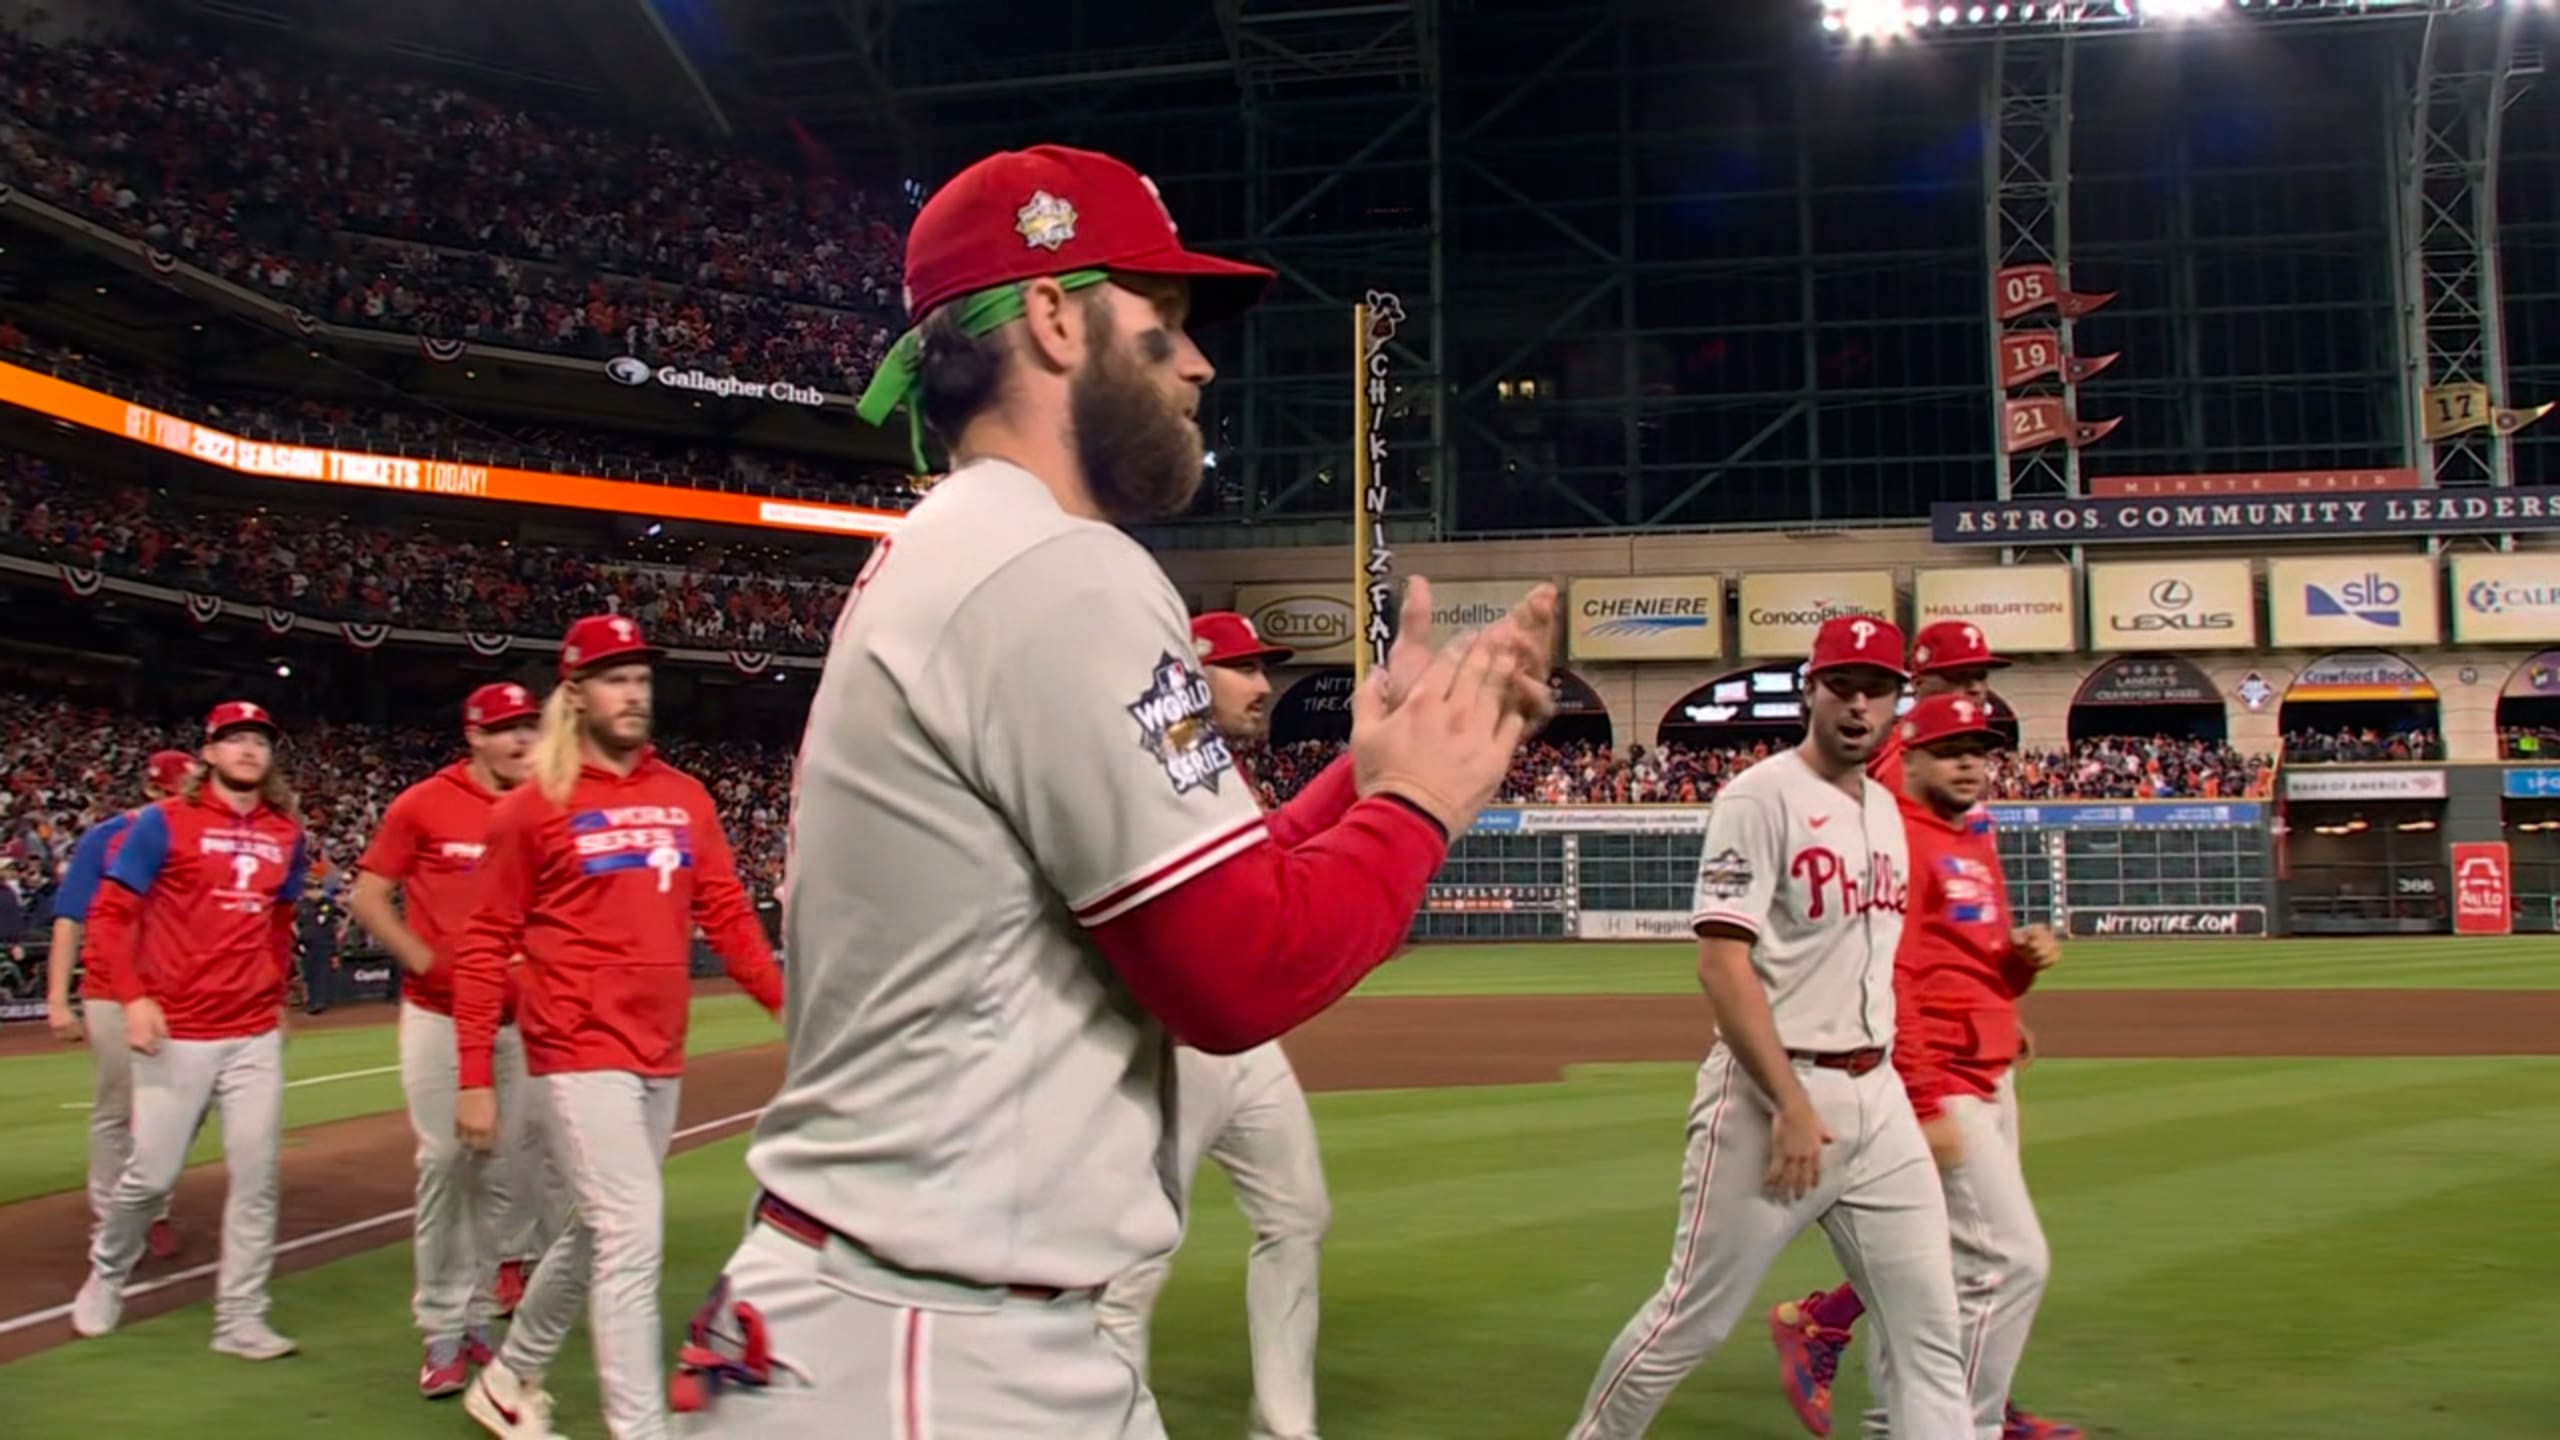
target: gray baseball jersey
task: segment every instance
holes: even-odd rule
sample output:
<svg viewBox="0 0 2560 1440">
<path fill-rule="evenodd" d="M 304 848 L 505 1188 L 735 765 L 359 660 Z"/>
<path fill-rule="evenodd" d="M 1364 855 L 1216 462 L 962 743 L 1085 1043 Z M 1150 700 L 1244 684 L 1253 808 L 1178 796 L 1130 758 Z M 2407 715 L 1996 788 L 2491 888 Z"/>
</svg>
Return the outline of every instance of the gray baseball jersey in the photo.
<svg viewBox="0 0 2560 1440">
<path fill-rule="evenodd" d="M 1719 922 L 1751 932 L 1753 965 L 1768 996 L 1780 1041 L 1790 1050 L 1825 1052 L 1891 1046 L 1895 1016 L 1892 976 L 1908 895 L 1908 846 L 1897 805 L 1885 787 L 1861 775 L 1863 803 L 1815 773 L 1795 747 L 1751 765 L 1713 798 L 1696 889 L 1693 923 Z"/>
<path fill-rule="evenodd" d="M 1036 477 L 1006 462 L 980 460 L 949 475 L 875 551 L 840 617 L 809 719 L 796 789 L 786 908 L 786 1081 L 757 1129 L 748 1165 L 764 1186 L 899 1266 L 987 1282 L 1093 1288 L 1179 1240 L 1168 1127 L 1170 1039 L 1122 985 L 1085 933 L 1263 840 L 1262 816 L 1213 727 L 1181 600 L 1147 551 L 1110 524 L 1065 515 Z"/>
</svg>

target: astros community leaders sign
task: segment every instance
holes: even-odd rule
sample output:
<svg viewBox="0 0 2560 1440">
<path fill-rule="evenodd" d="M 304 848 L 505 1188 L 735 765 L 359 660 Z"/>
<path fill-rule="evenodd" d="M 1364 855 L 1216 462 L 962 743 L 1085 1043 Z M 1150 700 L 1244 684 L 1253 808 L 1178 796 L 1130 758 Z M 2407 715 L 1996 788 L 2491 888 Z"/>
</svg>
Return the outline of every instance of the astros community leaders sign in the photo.
<svg viewBox="0 0 2560 1440">
<path fill-rule="evenodd" d="M 2043 537 L 2086 543 L 2135 542 L 2188 539 L 2262 541 L 2280 539 L 2514 531 L 2560 531 L 2560 486 L 2489 490 L 2382 493 L 2297 498 L 2081 499 L 1992 502 L 1942 502 L 1932 506 L 1932 537 L 1940 544 L 1993 543 Z"/>
</svg>

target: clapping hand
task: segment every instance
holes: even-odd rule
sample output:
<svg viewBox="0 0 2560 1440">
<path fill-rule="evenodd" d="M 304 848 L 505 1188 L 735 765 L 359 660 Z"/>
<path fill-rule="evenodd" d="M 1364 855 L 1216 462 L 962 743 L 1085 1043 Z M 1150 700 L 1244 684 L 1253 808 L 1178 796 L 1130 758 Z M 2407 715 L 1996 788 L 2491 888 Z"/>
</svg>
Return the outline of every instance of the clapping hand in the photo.
<svg viewBox="0 0 2560 1440">
<path fill-rule="evenodd" d="M 1554 585 L 1542 583 L 1531 588 L 1487 633 L 1496 649 L 1511 656 L 1514 667 L 1508 683 L 1511 707 L 1524 721 L 1522 739 L 1535 736 L 1553 716 L 1555 705 L 1549 680 L 1554 668 L 1558 607 Z M 1433 634 L 1431 592 L 1428 579 L 1416 575 L 1407 581 L 1394 642 L 1387 656 L 1384 698 L 1390 709 L 1402 702 L 1432 665 L 1447 638 Z"/>
</svg>

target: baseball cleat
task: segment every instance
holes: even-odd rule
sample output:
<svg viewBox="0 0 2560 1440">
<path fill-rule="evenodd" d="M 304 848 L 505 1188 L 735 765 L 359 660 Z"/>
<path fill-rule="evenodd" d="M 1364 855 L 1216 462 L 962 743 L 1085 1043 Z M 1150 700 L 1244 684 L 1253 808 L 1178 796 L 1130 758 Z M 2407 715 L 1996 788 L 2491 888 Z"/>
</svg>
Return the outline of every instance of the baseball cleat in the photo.
<svg viewBox="0 0 2560 1440">
<path fill-rule="evenodd" d="M 153 1257 L 163 1260 L 173 1259 L 179 1254 L 181 1247 L 180 1239 L 172 1223 L 166 1218 L 153 1220 L 146 1233 L 146 1244 L 149 1252 Z"/>
<path fill-rule="evenodd" d="M 503 1362 L 494 1360 L 480 1370 L 464 1397 L 465 1412 L 499 1440 L 567 1440 L 549 1428 L 553 1400 L 536 1384 L 516 1376 Z"/>
<path fill-rule="evenodd" d="M 1772 1341 L 1779 1355 L 1783 1389 L 1802 1426 L 1814 1437 L 1828 1437 L 1832 1427 L 1832 1385 L 1840 1357 L 1852 1339 L 1850 1330 L 1824 1325 L 1814 1319 L 1810 1306 L 1822 1293 L 1817 1292 L 1800 1302 L 1782 1302 L 1770 1311 L 1769 1323 Z"/>
<path fill-rule="evenodd" d="M 462 1357 L 469 1366 L 475 1369 L 487 1366 L 492 1362 L 495 1352 L 488 1340 L 485 1328 L 473 1327 L 467 1330 L 462 1345 Z"/>
<path fill-rule="evenodd" d="M 2022 1410 L 2012 1402 L 2007 1405 L 2001 1440 L 2084 1440 L 2084 1433 L 2079 1427 L 2034 1416 Z"/>
<path fill-rule="evenodd" d="M 122 1285 L 106 1281 L 93 1272 L 84 1282 L 73 1303 L 70 1319 L 74 1332 L 84 1338 L 96 1338 L 112 1332 L 119 1325 L 124 1298 Z"/>
<path fill-rule="evenodd" d="M 215 1333 L 210 1348 L 216 1352 L 251 1361 L 268 1361 L 292 1355 L 299 1351 L 296 1342 L 276 1332 L 262 1320 L 248 1320 L 222 1326 Z"/>
<path fill-rule="evenodd" d="M 418 1388 L 422 1398 L 439 1399 L 458 1394 L 468 1386 L 470 1377 L 462 1343 L 454 1340 L 431 1341 L 426 1347 L 419 1376 Z"/>
<path fill-rule="evenodd" d="M 496 1317 L 511 1320 L 526 1292 L 530 1267 L 528 1261 L 511 1259 L 502 1262 L 498 1269 L 495 1285 Z"/>
</svg>

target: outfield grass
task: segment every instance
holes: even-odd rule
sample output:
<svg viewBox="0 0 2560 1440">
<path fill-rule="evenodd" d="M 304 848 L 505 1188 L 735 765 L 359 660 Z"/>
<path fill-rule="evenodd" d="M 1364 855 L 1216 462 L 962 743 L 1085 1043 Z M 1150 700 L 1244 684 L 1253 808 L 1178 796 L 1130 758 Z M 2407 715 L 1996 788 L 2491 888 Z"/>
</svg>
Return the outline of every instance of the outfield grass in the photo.
<svg viewBox="0 0 2560 1440">
<path fill-rule="evenodd" d="M 0 1059 L 0 1157 L 0 1204 L 84 1186 L 93 1068 L 87 1050 L 67 1047 L 57 1051 Z M 405 1109 L 397 1068 L 396 1008 L 384 1004 L 381 1024 L 308 1030 L 289 1036 L 286 1047 L 285 1123 L 289 1128 Z M 694 1003 L 688 1053 L 706 1054 L 780 1040 L 778 1026 L 745 996 L 719 996 Z M 189 1157 L 192 1164 L 220 1157 L 219 1124 L 208 1123 Z"/>
<path fill-rule="evenodd" d="M 2560 1261 L 2560 1211 L 2541 1199 L 2560 1186 L 2560 1060 L 2049 1061 L 2027 1076 L 2029 1166 L 2057 1257 L 2057 1278 L 2019 1388 L 2023 1399 L 2113 1440 L 2405 1440 L 2412 1435 L 2521 1440 L 2550 1434 L 2546 1344 L 2560 1317 L 2547 1277 Z M 1326 1433 L 1358 1440 L 1552 1440 L 1563 1433 L 1609 1339 L 1659 1279 L 1669 1252 L 1688 1066 L 1580 1068 L 1563 1085 L 1316 1096 L 1336 1214 L 1324 1280 L 1322 1403 Z M 279 1282 L 275 1321 L 310 1347 L 300 1359 L 256 1367 L 210 1355 L 202 1306 L 26 1360 L 0 1371 L 12 1436 L 65 1440 L 102 1434 L 453 1437 L 468 1425 L 452 1407 L 411 1399 L 415 1350 L 406 1323 L 407 1251 L 395 1246 Z M 1214 1166 L 1201 1181 L 1197 1220 L 1158 1315 L 1155 1375 L 1173 1435 L 1240 1433 L 1247 1390 L 1241 1287 L 1247 1237 Z M 731 1141 L 670 1164 L 669 1343 L 735 1240 L 749 1183 Z M 1653 1433 L 1787 1440 L 1799 1433 L 1780 1399 L 1756 1314 L 1675 1398 Z M 583 1338 L 554 1375 L 568 1434 L 601 1435 Z M 1786 1254 L 1761 1299 L 1799 1294 L 1834 1278 L 1818 1239 Z M 1844 1417 L 1864 1394 L 1854 1374 L 1843 1381 Z"/>
<path fill-rule="evenodd" d="M 2088 938 L 2066 942 L 2063 963 L 2038 982 L 2043 989 L 2532 989 L 2560 988 L 2560 942 L 2549 936 L 2158 941 Z M 1554 943 L 1435 945 L 1417 948 L 1372 975 L 1356 993 L 1364 995 L 1665 994 L 1695 992 L 1696 948 L 1689 942 L 1601 944 Z"/>
</svg>

